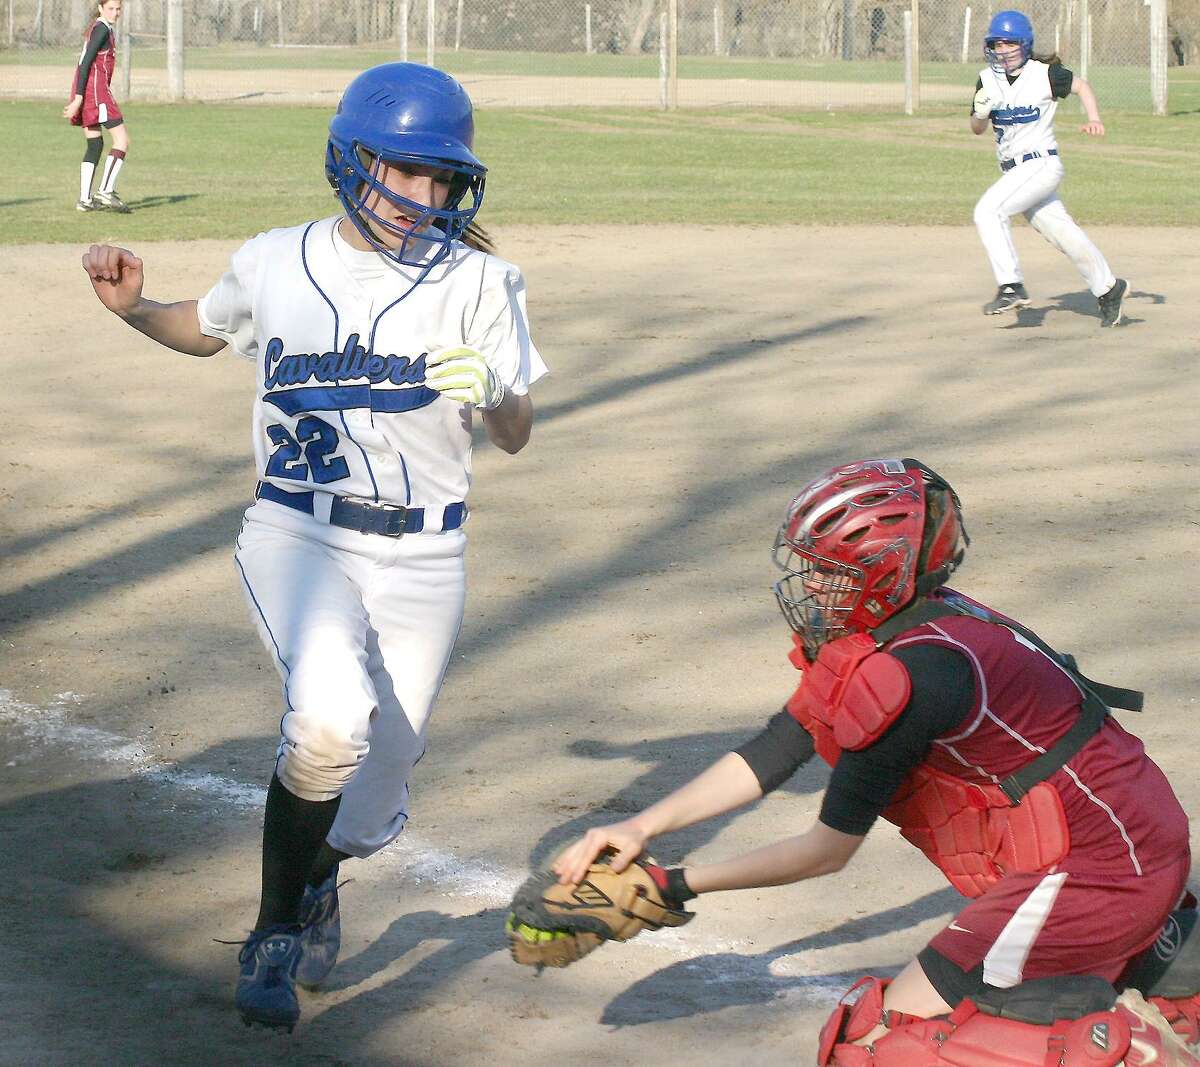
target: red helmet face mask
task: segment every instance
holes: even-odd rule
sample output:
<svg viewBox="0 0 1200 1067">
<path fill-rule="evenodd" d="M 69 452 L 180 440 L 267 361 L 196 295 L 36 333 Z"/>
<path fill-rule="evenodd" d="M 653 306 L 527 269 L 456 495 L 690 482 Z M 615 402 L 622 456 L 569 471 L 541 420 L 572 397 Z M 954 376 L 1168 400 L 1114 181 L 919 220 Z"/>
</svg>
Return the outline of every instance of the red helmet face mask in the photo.
<svg viewBox="0 0 1200 1067">
<path fill-rule="evenodd" d="M 846 634 L 868 632 L 908 605 L 916 596 L 928 594 L 943 584 L 962 559 L 968 541 L 957 496 L 946 481 L 915 459 L 866 460 L 835 468 L 805 487 L 791 502 L 775 539 L 774 561 L 784 573 L 774 590 L 787 622 L 801 638 L 808 658 L 814 661 L 822 645 Z"/>
</svg>

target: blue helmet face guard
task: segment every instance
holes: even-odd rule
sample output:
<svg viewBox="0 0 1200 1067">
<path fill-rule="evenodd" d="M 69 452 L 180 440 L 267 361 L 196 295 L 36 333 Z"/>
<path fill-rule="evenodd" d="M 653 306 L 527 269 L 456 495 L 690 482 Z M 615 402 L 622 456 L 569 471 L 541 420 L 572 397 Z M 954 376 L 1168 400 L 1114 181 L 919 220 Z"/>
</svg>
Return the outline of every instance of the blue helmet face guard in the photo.
<svg viewBox="0 0 1200 1067">
<path fill-rule="evenodd" d="M 486 167 L 473 153 L 474 128 L 472 103 L 463 87 L 450 75 L 424 64 L 388 63 L 365 70 L 348 85 L 330 124 L 325 164 L 326 175 L 343 209 L 365 239 L 381 254 L 407 266 L 430 268 L 448 255 L 453 242 L 462 238 L 482 204 Z M 430 168 L 452 176 L 445 202 L 437 206 L 407 199 L 387 187 L 388 168 Z"/>
<path fill-rule="evenodd" d="M 1032 55 L 1034 42 L 1033 28 L 1029 18 L 1019 11 L 1009 10 L 999 12 L 991 18 L 984 41 L 984 55 L 990 69 L 998 75 L 1012 74 L 1026 63 Z M 1010 66 L 997 50 L 995 46 L 1003 42 L 1011 42 L 1020 45 L 1020 60 Z"/>
<path fill-rule="evenodd" d="M 362 235 L 379 253 L 405 266 L 432 268 L 449 254 L 453 242 L 462 238 L 482 205 L 485 181 L 484 169 L 456 161 L 421 155 L 387 155 L 358 140 L 342 146 L 332 137 L 327 147 L 326 174 L 345 212 Z M 387 188 L 382 179 L 385 165 L 398 168 L 419 167 L 451 172 L 452 176 L 446 201 L 439 208 L 411 200 Z M 411 222 L 403 226 L 393 221 L 389 206 Z"/>
</svg>

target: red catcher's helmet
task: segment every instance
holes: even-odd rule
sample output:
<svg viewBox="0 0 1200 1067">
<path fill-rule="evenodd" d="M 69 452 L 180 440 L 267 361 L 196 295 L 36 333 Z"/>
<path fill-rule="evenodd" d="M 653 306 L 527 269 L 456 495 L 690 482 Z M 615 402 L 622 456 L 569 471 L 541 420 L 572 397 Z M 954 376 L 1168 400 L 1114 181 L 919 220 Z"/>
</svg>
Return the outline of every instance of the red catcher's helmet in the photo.
<svg viewBox="0 0 1200 1067">
<path fill-rule="evenodd" d="M 808 658 L 814 661 L 822 644 L 847 634 L 868 632 L 904 608 L 916 597 L 927 595 L 943 584 L 961 561 L 968 541 L 957 495 L 945 480 L 916 459 L 880 459 L 859 461 L 833 469 L 805 487 L 790 503 L 775 541 L 774 559 L 785 575 L 774 588 L 787 623 L 800 635 Z"/>
</svg>

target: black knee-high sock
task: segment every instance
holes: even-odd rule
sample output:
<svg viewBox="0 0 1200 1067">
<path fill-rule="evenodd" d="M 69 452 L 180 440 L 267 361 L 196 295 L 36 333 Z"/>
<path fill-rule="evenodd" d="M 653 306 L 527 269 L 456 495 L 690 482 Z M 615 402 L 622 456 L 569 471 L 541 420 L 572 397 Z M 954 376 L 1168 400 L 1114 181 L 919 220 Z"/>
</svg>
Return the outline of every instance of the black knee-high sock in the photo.
<svg viewBox="0 0 1200 1067">
<path fill-rule="evenodd" d="M 262 894 L 256 930 L 279 924 L 296 923 L 306 880 L 337 814 L 341 796 L 327 801 L 306 801 L 289 792 L 274 775 L 268 789 L 264 821 L 262 860 Z"/>
<path fill-rule="evenodd" d="M 315 888 L 320 886 L 328 878 L 334 867 L 343 861 L 350 858 L 349 854 L 335 849 L 326 842 L 323 842 L 307 879 L 307 884 Z"/>
</svg>

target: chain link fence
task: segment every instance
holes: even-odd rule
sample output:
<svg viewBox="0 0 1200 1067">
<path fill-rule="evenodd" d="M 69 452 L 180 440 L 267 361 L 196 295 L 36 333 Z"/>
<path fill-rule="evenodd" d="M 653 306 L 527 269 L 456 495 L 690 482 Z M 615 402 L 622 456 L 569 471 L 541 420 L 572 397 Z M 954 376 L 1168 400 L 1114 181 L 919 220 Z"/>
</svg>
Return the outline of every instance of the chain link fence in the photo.
<svg viewBox="0 0 1200 1067">
<path fill-rule="evenodd" d="M 733 105 L 833 108 L 904 107 L 906 70 L 921 104 L 965 104 L 982 61 L 982 35 L 996 4 L 947 0 L 729 0 L 298 0 L 186 0 L 181 7 L 187 97 L 267 102 L 333 100 L 357 70 L 395 57 L 434 63 L 461 78 L 478 106 L 615 105 L 683 107 Z M 1151 8 L 1148 0 L 1025 0 L 1021 6 L 1035 24 L 1038 53 L 1058 52 L 1065 64 L 1094 83 L 1104 108 L 1151 109 Z M 62 96 L 95 8 L 84 0 L 0 0 L 8 25 L 0 28 L 0 96 Z M 118 27 L 123 65 L 116 76 L 118 95 L 149 98 L 179 95 L 167 73 L 170 0 L 126 0 Z M 1167 37 L 1159 46 L 1169 64 L 1200 64 L 1200 0 L 1171 0 Z M 906 28 L 914 27 L 917 64 L 906 64 Z"/>
</svg>

